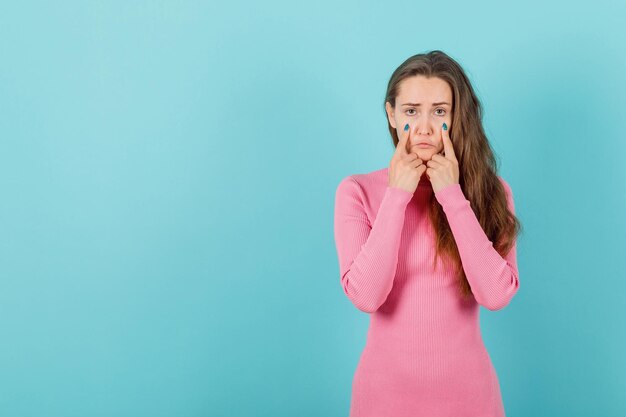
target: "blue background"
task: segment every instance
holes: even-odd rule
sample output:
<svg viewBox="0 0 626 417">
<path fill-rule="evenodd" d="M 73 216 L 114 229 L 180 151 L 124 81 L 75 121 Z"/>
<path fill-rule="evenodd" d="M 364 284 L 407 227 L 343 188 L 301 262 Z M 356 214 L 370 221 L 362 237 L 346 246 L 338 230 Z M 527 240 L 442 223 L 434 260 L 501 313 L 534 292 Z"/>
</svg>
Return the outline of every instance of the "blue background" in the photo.
<svg viewBox="0 0 626 417">
<path fill-rule="evenodd" d="M 626 414 L 625 303 L 625 198 L 626 109 L 625 2 L 598 1 L 590 5 L 534 1 L 515 4 L 463 2 L 217 2 L 165 1 L 1 2 L 0 12 L 0 416 L 347 416 L 352 378 L 365 340 L 369 317 L 355 308 L 341 290 L 333 234 L 334 191 L 342 177 L 386 167 L 393 151 L 383 110 L 384 91 L 392 71 L 410 55 L 439 48 L 459 61 L 466 70 L 485 109 L 484 126 L 500 161 L 500 174 L 511 184 L 524 233 L 517 242 L 521 289 L 507 308 L 496 313 L 481 308 L 481 330 L 500 380 L 507 416 L 614 416 Z"/>
</svg>

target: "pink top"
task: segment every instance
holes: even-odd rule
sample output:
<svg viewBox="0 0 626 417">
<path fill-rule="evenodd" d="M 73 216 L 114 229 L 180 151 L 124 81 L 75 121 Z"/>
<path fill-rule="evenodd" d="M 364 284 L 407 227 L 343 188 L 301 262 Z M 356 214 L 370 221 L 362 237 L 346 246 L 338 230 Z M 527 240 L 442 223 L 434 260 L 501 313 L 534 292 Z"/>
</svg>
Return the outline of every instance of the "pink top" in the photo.
<svg viewBox="0 0 626 417">
<path fill-rule="evenodd" d="M 490 310 L 499 310 L 507 305 L 519 289 L 519 283 L 515 245 L 504 258 L 496 251 L 480 225 L 459 184 L 450 185 L 434 194 L 444 211 L 458 247 L 463 267 L 475 297 L 462 301 L 451 264 L 439 262 L 433 270 L 432 259 L 435 250 L 434 230 L 427 217 L 427 203 L 433 196 L 433 188 L 424 174 L 414 194 L 388 185 L 388 167 L 373 172 L 348 176 L 341 181 L 336 192 L 334 230 L 339 263 L 341 287 L 348 298 L 359 310 L 371 313 L 366 345 L 362 352 L 352 383 L 350 417 L 412 416 L 442 417 L 447 416 L 501 417 L 505 416 L 498 378 L 482 339 L 479 322 L 479 304 Z M 515 212 L 511 187 L 500 177 L 507 193 L 509 208 Z"/>
</svg>

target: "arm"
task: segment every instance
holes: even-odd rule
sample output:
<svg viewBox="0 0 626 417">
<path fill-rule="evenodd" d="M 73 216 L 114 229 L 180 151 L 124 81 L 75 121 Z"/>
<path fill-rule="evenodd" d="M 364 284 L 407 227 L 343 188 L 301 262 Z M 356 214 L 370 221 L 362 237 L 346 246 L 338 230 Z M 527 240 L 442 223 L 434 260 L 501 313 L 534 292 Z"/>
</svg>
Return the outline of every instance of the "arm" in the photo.
<svg viewBox="0 0 626 417">
<path fill-rule="evenodd" d="M 336 190 L 334 224 L 334 233 L 339 262 L 341 284 L 344 292 L 356 307 L 362 311 L 371 313 L 377 310 L 385 301 L 392 287 L 396 269 L 406 206 L 413 196 L 410 192 L 399 188 L 387 186 L 373 226 L 369 221 L 363 207 L 363 190 L 353 177 L 346 177 L 341 181 Z"/>
<path fill-rule="evenodd" d="M 438 191 L 435 195 L 445 212 L 459 251 L 463 267 L 475 298 L 478 303 L 488 309 L 494 311 L 504 308 L 510 301 L 519 289 L 519 279 L 516 255 L 516 242 L 504 258 L 497 252 L 483 230 L 459 184 L 453 184 Z M 508 205 L 511 211 L 515 213 L 513 197 L 510 187 L 506 181 L 502 180 L 506 192 Z"/>
</svg>

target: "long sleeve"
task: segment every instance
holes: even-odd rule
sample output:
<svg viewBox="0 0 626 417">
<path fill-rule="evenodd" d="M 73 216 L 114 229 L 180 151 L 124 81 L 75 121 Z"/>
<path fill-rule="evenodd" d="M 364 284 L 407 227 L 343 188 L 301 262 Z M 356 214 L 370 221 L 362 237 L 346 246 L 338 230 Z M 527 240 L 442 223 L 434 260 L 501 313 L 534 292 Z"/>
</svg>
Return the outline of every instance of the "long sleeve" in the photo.
<svg viewBox="0 0 626 417">
<path fill-rule="evenodd" d="M 344 292 L 356 307 L 362 311 L 371 313 L 377 310 L 385 301 L 392 288 L 396 270 L 406 207 L 413 194 L 403 189 L 387 186 L 375 219 L 371 225 L 364 209 L 364 196 L 363 191 L 355 179 L 350 176 L 343 179 L 337 187 L 335 201 L 334 232 L 339 264 L 341 284 Z"/>
<path fill-rule="evenodd" d="M 459 184 L 453 184 L 438 191 L 435 196 L 442 206 L 447 218 L 458 248 L 463 267 L 477 303 L 492 311 L 504 308 L 510 301 L 519 289 L 519 279 L 516 255 L 516 242 L 504 258 L 497 252 L 492 243 L 487 237 L 463 192 Z M 510 187 L 505 181 L 501 179 L 507 195 L 508 208 L 515 214 L 513 196 Z"/>
</svg>

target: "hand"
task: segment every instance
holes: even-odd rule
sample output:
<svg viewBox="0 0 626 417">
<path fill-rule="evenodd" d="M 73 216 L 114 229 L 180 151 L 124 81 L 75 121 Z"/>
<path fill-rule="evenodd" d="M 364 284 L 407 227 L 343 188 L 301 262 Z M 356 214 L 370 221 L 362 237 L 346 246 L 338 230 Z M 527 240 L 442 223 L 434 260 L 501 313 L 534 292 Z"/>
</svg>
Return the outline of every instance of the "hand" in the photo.
<svg viewBox="0 0 626 417">
<path fill-rule="evenodd" d="M 435 153 L 427 163 L 426 174 L 430 180 L 434 193 L 452 184 L 459 184 L 459 170 L 458 163 L 451 140 L 449 136 L 449 130 L 443 130 L 443 124 L 440 130 L 444 148 L 444 156 Z"/>
<path fill-rule="evenodd" d="M 407 123 L 405 129 L 400 137 L 393 156 L 390 162 L 390 167 L 388 173 L 388 182 L 389 186 L 403 189 L 412 193 L 414 193 L 417 187 L 422 174 L 426 171 L 426 167 L 421 159 L 417 157 L 417 153 L 409 153 L 407 149 L 407 143 L 410 143 L 411 130 Z"/>
</svg>

